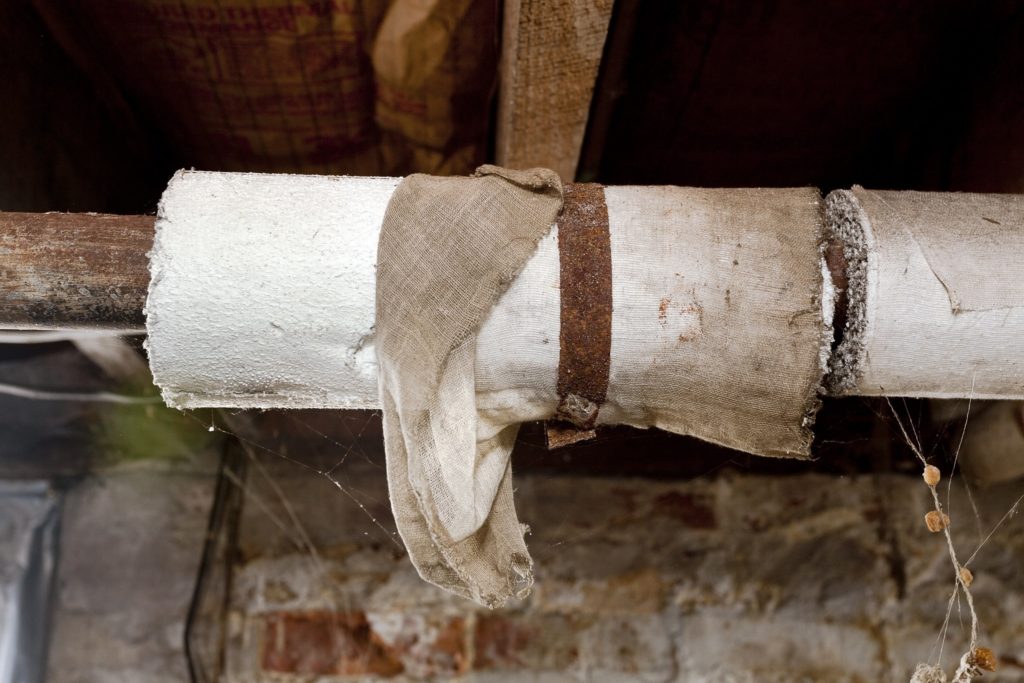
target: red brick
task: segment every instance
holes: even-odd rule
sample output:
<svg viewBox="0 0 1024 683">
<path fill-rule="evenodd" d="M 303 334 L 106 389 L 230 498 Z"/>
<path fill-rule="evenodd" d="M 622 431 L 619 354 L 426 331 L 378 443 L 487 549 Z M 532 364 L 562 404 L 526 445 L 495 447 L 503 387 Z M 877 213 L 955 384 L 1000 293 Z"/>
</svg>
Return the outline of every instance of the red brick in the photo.
<svg viewBox="0 0 1024 683">
<path fill-rule="evenodd" d="M 591 623 L 586 620 L 582 621 L 570 616 L 526 614 L 505 616 L 500 614 L 479 614 L 474 631 L 474 645 L 475 657 L 473 668 L 477 670 L 512 670 L 539 671 L 546 670 L 563 671 L 575 666 L 579 658 L 579 633 Z"/>
<path fill-rule="evenodd" d="M 370 621 L 375 630 L 375 640 L 385 645 L 403 665 L 405 673 L 414 678 L 458 675 L 466 672 L 469 667 L 465 621 L 462 616 L 446 616 L 421 612 L 373 613 Z"/>
<path fill-rule="evenodd" d="M 479 669 L 502 668 L 514 668 L 524 666 L 522 655 L 534 635 L 534 630 L 527 622 L 515 621 L 500 616 L 480 615 L 477 621 L 474 636 L 476 659 L 473 666 Z"/>
<path fill-rule="evenodd" d="M 581 581 L 579 585 L 584 597 L 583 609 L 590 613 L 609 614 L 632 614 L 653 613 L 661 610 L 664 605 L 667 587 L 660 577 L 657 571 L 650 569 L 643 570 L 616 575 L 600 581 Z"/>
<path fill-rule="evenodd" d="M 394 651 L 377 642 L 364 613 L 306 612 L 275 613 L 266 618 L 262 656 L 262 667 L 264 671 L 305 675 L 375 675 L 383 677 L 395 676 L 405 669 Z"/>
</svg>

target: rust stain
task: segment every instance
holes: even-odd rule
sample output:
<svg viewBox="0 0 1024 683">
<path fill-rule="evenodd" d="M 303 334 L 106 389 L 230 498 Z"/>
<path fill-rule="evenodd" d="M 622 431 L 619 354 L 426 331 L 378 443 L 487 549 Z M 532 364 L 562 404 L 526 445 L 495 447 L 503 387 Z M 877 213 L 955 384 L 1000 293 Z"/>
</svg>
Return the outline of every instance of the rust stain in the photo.
<svg viewBox="0 0 1024 683">
<path fill-rule="evenodd" d="M 686 306 L 680 309 L 680 315 L 697 314 L 698 321 L 695 329 L 688 333 L 680 334 L 678 338 L 678 342 L 687 342 L 698 338 L 702 335 L 704 322 L 703 319 L 703 308 L 700 304 L 694 303 Z"/>
<path fill-rule="evenodd" d="M 659 310 L 658 316 L 659 320 L 663 325 L 667 324 L 667 313 L 668 307 L 671 303 L 671 299 L 668 297 L 663 297 L 660 302 L 658 310 Z"/>
</svg>

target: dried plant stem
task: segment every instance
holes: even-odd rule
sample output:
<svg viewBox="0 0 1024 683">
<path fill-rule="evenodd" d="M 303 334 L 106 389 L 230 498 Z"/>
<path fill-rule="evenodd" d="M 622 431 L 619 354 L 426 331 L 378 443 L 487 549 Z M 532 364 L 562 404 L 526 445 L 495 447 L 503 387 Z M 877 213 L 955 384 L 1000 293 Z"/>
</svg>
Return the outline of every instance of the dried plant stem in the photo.
<svg viewBox="0 0 1024 683">
<path fill-rule="evenodd" d="M 970 645 L 966 653 L 962 656 L 959 666 L 954 675 L 952 683 L 970 683 L 973 678 L 982 674 L 982 669 L 977 663 L 979 622 L 972 594 L 969 586 L 971 573 L 964 571 L 966 566 L 960 563 L 951 536 L 949 523 L 943 521 L 941 527 L 947 546 L 956 582 L 951 600 L 956 597 L 958 590 L 962 592 L 969 608 L 971 623 Z M 890 400 L 886 399 L 893 414 L 905 441 L 927 472 L 930 466 L 919 447 L 911 437 Z M 926 483 L 931 493 L 935 512 L 940 520 L 948 520 L 938 492 L 938 481 L 926 476 Z"/>
<path fill-rule="evenodd" d="M 973 652 L 977 646 L 978 628 L 978 620 L 971 591 L 964 579 L 964 575 L 962 571 L 964 567 L 958 560 L 948 524 L 943 530 L 952 565 L 954 569 L 957 585 L 964 595 L 969 608 L 971 619 L 971 634 L 969 652 Z M 935 510 L 941 515 L 945 514 L 938 494 L 936 486 L 929 486 L 933 499 Z"/>
</svg>

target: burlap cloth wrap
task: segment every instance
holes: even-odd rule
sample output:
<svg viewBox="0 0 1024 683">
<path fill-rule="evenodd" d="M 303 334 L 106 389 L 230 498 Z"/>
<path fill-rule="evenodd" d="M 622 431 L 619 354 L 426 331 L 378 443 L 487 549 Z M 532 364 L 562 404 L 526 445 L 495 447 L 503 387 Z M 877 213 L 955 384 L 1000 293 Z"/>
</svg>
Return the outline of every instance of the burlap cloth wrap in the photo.
<svg viewBox="0 0 1024 683">
<path fill-rule="evenodd" d="M 444 178 L 421 175 L 408 176 L 397 188 L 386 212 L 378 247 L 376 338 L 390 498 L 399 532 L 420 575 L 429 582 L 489 606 L 499 606 L 510 596 L 526 592 L 532 583 L 532 565 L 514 509 L 509 458 L 519 424 L 511 424 L 492 437 L 478 443 L 474 375 L 477 330 L 499 296 L 520 271 L 544 235 L 549 232 L 561 208 L 561 183 L 555 172 L 539 169 L 517 172 L 484 165 L 472 178 Z"/>
<path fill-rule="evenodd" d="M 559 273 L 559 249 L 570 247 L 551 236 L 562 205 L 562 186 L 553 172 L 535 169 L 524 173 L 483 166 L 473 178 L 408 177 L 396 189 L 383 222 L 378 254 L 376 343 L 391 501 L 400 534 L 423 579 L 492 607 L 530 589 L 533 567 L 514 508 L 509 457 L 520 422 L 553 417 L 559 407 L 559 339 L 559 300 L 567 294 Z M 820 197 L 813 189 L 732 190 L 604 187 L 609 225 L 612 283 L 611 338 L 607 393 L 596 423 L 657 427 L 764 455 L 806 457 L 811 439 L 810 426 L 832 334 L 824 316 Z M 580 208 L 571 192 L 564 195 L 568 214 Z"/>
</svg>

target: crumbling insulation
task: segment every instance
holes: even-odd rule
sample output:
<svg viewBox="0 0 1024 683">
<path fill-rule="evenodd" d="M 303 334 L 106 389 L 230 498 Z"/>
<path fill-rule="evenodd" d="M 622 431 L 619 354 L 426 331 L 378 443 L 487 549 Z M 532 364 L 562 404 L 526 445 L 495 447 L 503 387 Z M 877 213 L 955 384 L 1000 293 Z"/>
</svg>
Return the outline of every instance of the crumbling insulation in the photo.
<svg viewBox="0 0 1024 683">
<path fill-rule="evenodd" d="M 872 250 L 870 224 L 852 193 L 846 190 L 838 190 L 830 193 L 825 200 L 825 220 L 828 237 L 841 243 L 846 270 L 846 321 L 840 335 L 840 341 L 832 351 L 828 364 L 828 374 L 825 381 L 826 388 L 830 393 L 839 394 L 847 393 L 856 387 L 864 352 L 864 339 L 869 321 L 867 299 L 869 292 L 868 282 Z"/>
<path fill-rule="evenodd" d="M 940 398 L 962 397 L 1008 399 L 1024 397 L 1024 260 L 1024 197 L 1017 195 L 875 191 L 858 187 L 832 192 L 825 201 L 828 230 L 843 242 L 849 282 L 847 324 L 831 362 L 827 387 L 834 394 L 908 396 Z"/>
</svg>

